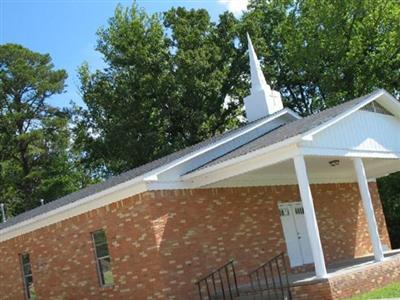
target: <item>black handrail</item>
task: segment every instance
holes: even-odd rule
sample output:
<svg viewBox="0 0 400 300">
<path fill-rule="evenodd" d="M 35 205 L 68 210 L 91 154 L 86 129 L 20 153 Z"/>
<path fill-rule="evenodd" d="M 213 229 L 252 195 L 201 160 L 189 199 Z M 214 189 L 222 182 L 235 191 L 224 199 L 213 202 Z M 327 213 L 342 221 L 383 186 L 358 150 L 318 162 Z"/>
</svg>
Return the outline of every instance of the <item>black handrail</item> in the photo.
<svg viewBox="0 0 400 300">
<path fill-rule="evenodd" d="M 215 299 L 232 300 L 239 296 L 239 291 L 238 287 L 236 274 L 233 260 L 231 260 L 225 264 L 199 280 L 195 283 L 198 287 L 199 295 L 201 300 L 210 300 Z M 231 283 L 231 279 L 233 279 L 232 285 Z"/>
<path fill-rule="evenodd" d="M 289 280 L 288 275 L 284 253 L 282 252 L 265 263 L 255 269 L 248 274 L 252 291 L 255 293 L 264 295 L 267 294 L 268 299 L 292 299 Z"/>
</svg>

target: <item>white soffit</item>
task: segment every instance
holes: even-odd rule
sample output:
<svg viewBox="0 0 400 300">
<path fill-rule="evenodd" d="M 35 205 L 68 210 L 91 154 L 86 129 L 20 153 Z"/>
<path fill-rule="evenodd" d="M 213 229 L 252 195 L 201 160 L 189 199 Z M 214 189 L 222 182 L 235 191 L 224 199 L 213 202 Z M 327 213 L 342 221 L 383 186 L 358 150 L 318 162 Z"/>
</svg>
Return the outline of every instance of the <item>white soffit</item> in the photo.
<svg viewBox="0 0 400 300">
<path fill-rule="evenodd" d="M 363 107 L 372 102 L 375 101 L 377 102 L 394 115 L 400 117 L 400 102 L 395 99 L 394 97 L 384 90 L 382 90 L 378 93 L 372 95 L 366 99 L 362 102 L 336 117 L 329 121 L 317 127 L 302 135 L 302 140 L 312 140 L 313 136 L 319 132 L 333 125 L 352 114 Z"/>
<path fill-rule="evenodd" d="M 288 122 L 288 121 L 301 118 L 298 114 L 288 109 L 283 109 L 283 110 L 271 116 L 260 122 L 255 122 L 255 124 L 246 129 L 222 139 L 188 155 L 174 161 L 169 164 L 160 167 L 144 175 L 144 180 L 149 182 L 171 180 L 180 180 L 181 176 L 199 167 L 212 160 L 225 154 L 274 129 Z"/>
<path fill-rule="evenodd" d="M 379 92 L 372 95 L 353 107 L 319 126 L 307 132 L 290 138 L 283 141 L 249 153 L 220 163 L 212 166 L 194 171 L 185 175 L 181 176 L 181 180 L 194 182 L 199 179 L 206 177 L 210 179 L 208 184 L 212 184 L 211 179 L 213 177 L 213 173 L 218 172 L 218 173 L 225 169 L 227 169 L 236 164 L 242 164 L 244 161 L 253 159 L 259 155 L 265 155 L 268 153 L 273 153 L 273 156 L 279 156 L 279 149 L 285 149 L 291 145 L 298 146 L 298 151 L 292 153 L 295 155 L 303 154 L 301 147 L 304 141 L 313 141 L 313 136 L 338 123 L 371 102 L 376 101 L 390 112 L 397 116 L 400 115 L 400 104 L 397 100 L 384 90 L 380 90 Z M 355 155 L 348 155 L 351 156 L 358 155 L 366 157 L 374 153 L 368 153 L 364 151 L 353 153 Z M 331 155 L 343 154 L 344 157 L 347 151 L 338 152 Z M 384 156 L 384 158 L 396 158 L 397 154 L 390 156 Z M 278 157 L 273 161 L 280 161 Z M 324 155 L 322 150 L 326 149 L 321 149 L 321 155 Z M 318 153 L 313 153 L 313 155 L 318 155 Z"/>
</svg>

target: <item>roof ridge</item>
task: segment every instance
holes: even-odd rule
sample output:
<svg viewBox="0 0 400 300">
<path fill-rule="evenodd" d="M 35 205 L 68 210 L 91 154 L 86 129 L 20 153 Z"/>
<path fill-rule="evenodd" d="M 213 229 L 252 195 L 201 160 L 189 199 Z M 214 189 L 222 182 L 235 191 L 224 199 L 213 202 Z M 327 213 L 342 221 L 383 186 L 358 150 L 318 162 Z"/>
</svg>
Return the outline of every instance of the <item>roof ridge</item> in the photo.
<svg viewBox="0 0 400 300">
<path fill-rule="evenodd" d="M 18 223 L 61 207 L 110 188 L 128 181 L 169 163 L 189 154 L 194 151 L 237 132 L 258 123 L 262 123 L 265 120 L 285 110 L 294 112 L 290 109 L 286 108 L 271 115 L 253 121 L 219 134 L 213 136 L 200 142 L 169 154 L 116 175 L 111 176 L 105 180 L 99 183 L 93 184 L 40 206 L 24 212 L 14 217 L 9 219 L 4 223 L 0 223 L 0 230 L 9 227 Z M 277 142 L 291 137 L 294 133 L 307 125 L 313 127 L 318 120 L 318 116 L 322 117 L 320 121 L 323 123 L 329 120 L 330 113 L 343 110 L 343 108 L 350 107 L 355 103 L 383 90 L 384 89 L 378 89 L 368 94 L 357 98 L 300 119 L 295 120 L 268 132 L 253 140 L 209 162 L 201 167 L 201 169 L 228 159 L 235 155 L 241 155 L 242 149 L 253 151 L 248 149 L 252 145 L 258 147 L 267 146 L 274 141 Z M 262 145 L 257 145 L 257 141 L 263 141 Z M 265 141 L 266 137 L 270 137 L 272 140 Z"/>
<path fill-rule="evenodd" d="M 214 160 L 188 173 L 189 174 L 201 169 L 204 169 L 237 157 L 257 150 L 263 147 L 266 147 L 284 140 L 306 132 L 311 129 L 316 127 L 330 120 L 344 112 L 348 108 L 350 108 L 372 96 L 382 91 L 382 89 L 378 89 L 368 94 L 354 99 L 310 115 L 301 119 L 295 120 L 266 133 L 263 135 Z"/>
<path fill-rule="evenodd" d="M 4 223 L 0 223 L 0 230 L 8 227 L 35 216 L 43 214 L 60 207 L 69 204 L 117 185 L 126 182 L 162 166 L 174 161 L 208 145 L 210 145 L 219 140 L 239 132 L 258 123 L 261 123 L 267 119 L 272 117 L 280 113 L 285 110 L 280 111 L 265 117 L 243 124 L 242 125 L 219 134 L 215 135 L 197 143 L 171 153 L 149 162 L 123 172 L 119 174 L 109 176 L 108 178 L 100 182 L 92 184 L 73 192 L 51 201 L 45 204 L 23 212 L 9 219 Z"/>
</svg>

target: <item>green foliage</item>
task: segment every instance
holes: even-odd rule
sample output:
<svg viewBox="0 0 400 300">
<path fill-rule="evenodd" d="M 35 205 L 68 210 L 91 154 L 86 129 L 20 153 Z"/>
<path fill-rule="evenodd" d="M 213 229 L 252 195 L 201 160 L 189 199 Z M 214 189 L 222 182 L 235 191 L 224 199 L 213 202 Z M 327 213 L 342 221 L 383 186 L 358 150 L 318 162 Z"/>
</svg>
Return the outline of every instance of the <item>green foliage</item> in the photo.
<svg viewBox="0 0 400 300">
<path fill-rule="evenodd" d="M 55 70 L 49 56 L 36 53 L 17 45 L 7 44 L 0 47 L 0 202 L 6 202 L 10 213 L 14 214 L 38 205 L 40 198 L 51 200 L 88 184 L 93 177 L 103 178 L 143 164 L 239 125 L 242 114 L 242 98 L 248 94 L 249 75 L 245 32 L 250 33 L 268 82 L 282 94 L 286 105 L 303 115 L 311 114 L 367 93 L 376 88 L 384 88 L 396 96 L 400 97 L 400 6 L 397 0 L 321 0 L 252 0 L 248 11 L 239 19 L 227 11 L 213 23 L 207 11 L 173 8 L 162 14 L 149 15 L 135 5 L 129 8 L 118 7 L 106 27 L 99 29 L 97 48 L 107 65 L 105 69 L 91 71 L 86 63 L 79 68 L 82 96 L 86 106 L 66 111 L 49 106 L 46 102 L 49 96 L 63 92 L 66 73 L 62 70 Z M 394 247 L 400 245 L 399 173 L 378 181 Z M 74 134 L 71 134 L 71 115 L 74 115 Z"/>
<path fill-rule="evenodd" d="M 248 92 L 248 66 L 246 52 L 245 32 L 249 32 L 261 59 L 267 79 L 275 89 L 280 90 L 287 105 L 305 116 L 367 93 L 379 87 L 399 96 L 400 54 L 400 8 L 396 0 L 366 1 L 318 1 L 275 0 L 271 1 L 251 1 L 247 12 L 239 20 L 229 13 L 222 14 L 217 23 L 212 22 L 206 10 L 187 10 L 183 8 L 173 8 L 163 14 L 149 15 L 135 6 L 127 9 L 118 6 L 107 27 L 99 30 L 97 48 L 104 57 L 107 68 L 91 73 L 85 63 L 80 70 L 82 94 L 88 109 L 82 109 L 78 132 L 79 142 L 85 149 L 86 165 L 100 177 L 120 172 L 150 161 L 238 125 L 242 99 Z"/>
<path fill-rule="evenodd" d="M 348 300 L 357 300 L 378 299 L 398 299 L 399 296 L 400 298 L 400 284 L 398 283 L 393 283 L 391 284 L 386 286 L 386 287 L 372 291 L 370 292 L 359 296 L 353 297 Z"/>
<path fill-rule="evenodd" d="M 91 73 L 85 63 L 80 69 L 83 97 L 88 109 L 82 109 L 78 129 L 79 143 L 83 144 L 86 151 L 86 163 L 99 176 L 122 172 L 197 142 L 234 126 L 239 122 L 234 117 L 239 113 L 237 102 L 233 101 L 224 108 L 223 104 L 226 96 L 232 93 L 237 101 L 237 92 L 244 85 L 240 79 L 240 67 L 235 62 L 238 56 L 234 43 L 234 28 L 237 21 L 231 14 L 223 14 L 218 25 L 211 22 L 208 13 L 204 10 L 186 10 L 182 8 L 172 9 L 162 16 L 157 14 L 149 15 L 135 6 L 127 10 L 118 6 L 107 27 L 98 31 L 99 38 L 97 48 L 103 55 L 108 68 Z"/>
<path fill-rule="evenodd" d="M 312 113 L 368 93 L 377 88 L 384 88 L 399 97 L 400 71 L 400 6 L 398 0 L 368 0 L 364 1 L 352 0 L 345 1 L 339 0 L 309 0 L 305 1 L 291 0 L 274 0 L 270 1 L 251 1 L 249 11 L 244 15 L 241 23 L 251 35 L 257 51 L 264 60 L 264 71 L 269 81 L 274 82 L 275 86 L 280 89 L 288 105 L 304 115 Z"/>
<path fill-rule="evenodd" d="M 345 1 L 311 0 L 304 1 L 292 0 L 274 0 L 270 1 L 251 1 L 249 10 L 242 18 L 240 31 L 248 31 L 251 35 L 257 51 L 264 63 L 264 72 L 269 81 L 281 92 L 287 105 L 304 116 L 336 105 L 368 93 L 377 88 L 384 88 L 397 97 L 400 95 L 400 6 L 397 0 L 368 0 L 364 1 L 352 0 Z M 400 173 L 379 180 L 379 188 L 393 248 L 400 246 Z"/>
<path fill-rule="evenodd" d="M 71 140 L 71 133 L 69 127 L 69 113 L 50 106 L 46 102 L 47 98 L 64 90 L 64 82 L 67 76 L 64 70 L 55 70 L 49 55 L 45 55 L 33 52 L 19 45 L 12 44 L 0 45 L 0 192 L 0 202 L 6 203 L 8 215 L 14 215 L 39 205 L 42 198 L 46 201 L 52 200 L 81 187 L 87 181 L 83 171 L 78 173 L 73 160 L 73 154 L 69 151 Z"/>
<path fill-rule="evenodd" d="M 388 229 L 392 244 L 392 247 L 396 249 L 400 248 L 400 172 L 385 177 L 378 180 L 378 185 L 382 202 L 383 207 Z"/>
<path fill-rule="evenodd" d="M 384 88 L 399 98 L 400 93 L 400 6 L 397 0 L 334 0 L 305 0 L 252 0 L 248 10 L 239 20 L 229 13 L 223 13 L 215 24 L 205 10 L 187 10 L 183 8 L 173 8 L 163 14 L 149 15 L 135 6 L 125 9 L 119 6 L 107 27 L 99 30 L 97 48 L 103 56 L 107 66 L 104 70 L 90 71 L 86 63 L 80 68 L 82 95 L 88 108 L 80 109 L 77 128 L 78 144 L 83 147 L 86 167 L 100 178 L 132 168 L 239 125 L 243 97 L 248 94 L 248 65 L 246 51 L 245 33 L 249 31 L 261 62 L 268 82 L 282 94 L 286 105 L 303 115 L 308 115 L 368 93 L 377 88 Z M 383 202 L 392 238 L 398 234 L 398 209 L 396 205 L 400 192 L 395 187 L 400 186 L 398 174 L 380 181 Z"/>
</svg>

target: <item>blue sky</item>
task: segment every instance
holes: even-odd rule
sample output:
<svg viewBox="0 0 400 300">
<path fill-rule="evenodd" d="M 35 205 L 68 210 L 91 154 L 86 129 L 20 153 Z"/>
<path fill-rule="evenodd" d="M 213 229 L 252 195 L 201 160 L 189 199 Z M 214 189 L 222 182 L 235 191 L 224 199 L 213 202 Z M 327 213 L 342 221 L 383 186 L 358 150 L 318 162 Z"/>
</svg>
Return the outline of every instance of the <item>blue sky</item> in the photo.
<svg viewBox="0 0 400 300">
<path fill-rule="evenodd" d="M 82 105 L 78 90 L 79 82 L 76 75 L 76 70 L 81 63 L 87 60 L 92 70 L 104 66 L 101 56 L 94 50 L 96 43 L 96 30 L 101 26 L 105 26 L 109 17 L 111 17 L 117 4 L 120 3 L 125 6 L 130 6 L 133 1 L 95 0 L 0 0 L 0 44 L 9 43 L 17 43 L 32 50 L 43 53 L 50 53 L 56 68 L 66 69 L 69 75 L 65 94 L 52 96 L 51 103 L 61 107 L 68 106 L 71 100 Z M 189 8 L 204 8 L 208 10 L 213 19 L 217 19 L 219 14 L 228 9 L 238 14 L 246 4 L 247 0 L 188 0 L 184 1 L 166 0 L 140 0 L 136 3 L 150 13 L 164 11 L 174 6 L 183 6 Z"/>
</svg>

